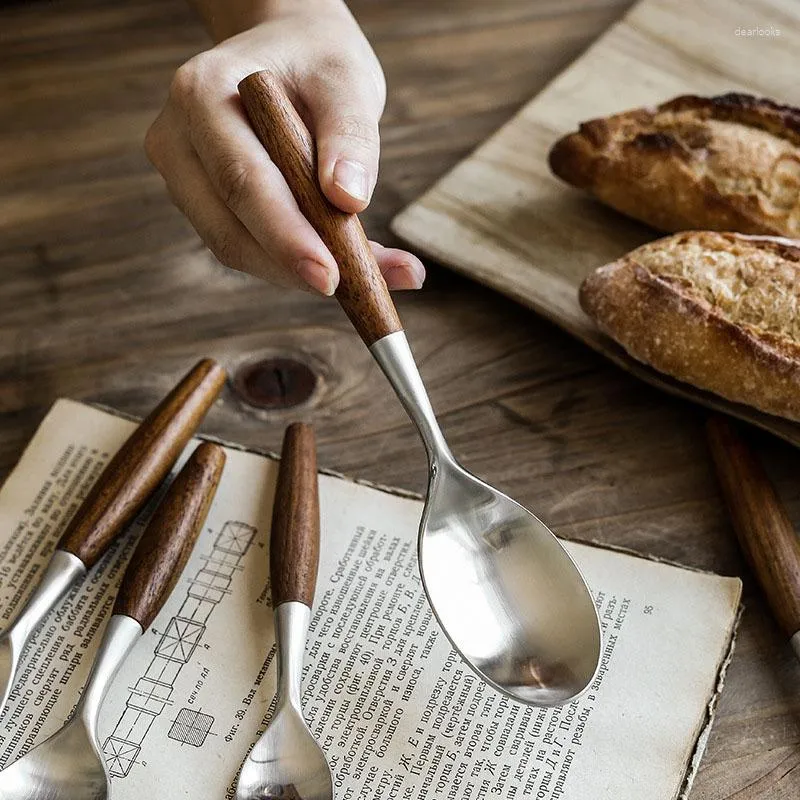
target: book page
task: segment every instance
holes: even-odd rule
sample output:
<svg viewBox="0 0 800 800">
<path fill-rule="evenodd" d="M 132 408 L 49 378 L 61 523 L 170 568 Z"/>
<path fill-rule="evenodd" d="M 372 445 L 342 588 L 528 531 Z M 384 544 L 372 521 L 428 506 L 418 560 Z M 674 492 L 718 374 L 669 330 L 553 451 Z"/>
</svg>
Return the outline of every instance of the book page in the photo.
<svg viewBox="0 0 800 800">
<path fill-rule="evenodd" d="M 731 644 L 741 589 L 739 580 L 705 574 L 590 545 L 565 543 L 592 587 L 604 629 L 602 662 L 595 682 L 578 701 L 552 710 L 517 704 L 481 682 L 453 651 L 431 612 L 421 587 L 416 560 L 416 537 L 422 502 L 331 475 L 320 475 L 321 562 L 307 651 L 302 695 L 306 718 L 330 761 L 337 800 L 405 798 L 447 800 L 494 797 L 563 800 L 669 800 L 678 796 L 685 784 Z M 271 458 L 228 446 L 226 468 L 203 533 L 168 602 L 124 664 L 104 704 L 98 729 L 116 800 L 167 797 L 212 800 L 232 797 L 238 768 L 268 720 L 275 691 L 276 664 L 268 569 L 268 540 L 277 465 Z M 65 524 L 105 464 L 135 426 L 131 422 L 78 403 L 60 400 L 52 409 L 0 493 L 0 625 L 5 626 L 37 580 Z M 77 700 L 103 632 L 124 567 L 157 497 L 99 564 L 50 615 L 32 639 L 8 705 L 0 720 L 0 767 L 6 766 L 60 727 Z"/>
</svg>

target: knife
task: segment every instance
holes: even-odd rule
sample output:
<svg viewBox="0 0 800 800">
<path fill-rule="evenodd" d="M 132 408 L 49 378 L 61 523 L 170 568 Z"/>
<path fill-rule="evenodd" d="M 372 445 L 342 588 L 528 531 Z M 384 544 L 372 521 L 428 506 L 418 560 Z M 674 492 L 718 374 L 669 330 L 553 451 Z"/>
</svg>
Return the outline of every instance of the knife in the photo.
<svg viewBox="0 0 800 800">
<path fill-rule="evenodd" d="M 37 588 L 0 637 L 0 715 L 4 711 L 24 649 L 30 637 L 53 607 L 60 601 L 75 582 L 82 578 L 101 557 L 117 536 L 141 509 L 151 494 L 168 473 L 224 385 L 226 372 L 212 359 L 202 359 L 135 430 L 108 464 L 66 528 Z"/>
<path fill-rule="evenodd" d="M 788 637 L 798 659 L 800 661 L 800 540 L 793 527 L 784 506 L 758 458 L 739 434 L 735 426 L 722 416 L 714 416 L 707 422 L 707 437 L 724 498 L 739 542 L 762 588 L 777 622 Z"/>
</svg>

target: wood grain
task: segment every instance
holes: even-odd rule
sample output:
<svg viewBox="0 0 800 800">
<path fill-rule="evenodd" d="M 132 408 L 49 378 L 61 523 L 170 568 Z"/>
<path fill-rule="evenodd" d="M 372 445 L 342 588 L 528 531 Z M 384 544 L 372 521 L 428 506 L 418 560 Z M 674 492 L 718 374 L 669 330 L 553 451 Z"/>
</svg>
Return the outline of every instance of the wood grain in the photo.
<svg viewBox="0 0 800 800">
<path fill-rule="evenodd" d="M 6 476 L 51 404 L 60 395 L 104 404 L 144 417 L 199 356 L 211 355 L 232 374 L 260 358 L 289 357 L 310 365 L 319 378 L 311 400 L 300 409 L 266 412 L 245 405 L 229 386 L 204 420 L 203 431 L 256 448 L 278 449 L 286 424 L 295 419 L 314 421 L 320 464 L 359 477 L 424 493 L 428 476 L 423 446 L 376 365 L 335 302 L 305 293 L 289 293 L 219 267 L 171 201 L 142 151 L 143 135 L 163 104 L 174 69 L 210 43 L 183 0 L 73 0 L 58 4 L 33 1 L 0 8 L 3 90 L 0 95 L 0 472 Z M 463 464 L 535 511 L 561 535 L 625 546 L 703 568 L 745 576 L 746 611 L 705 755 L 690 800 L 795 800 L 800 794 L 800 671 L 740 554 L 704 444 L 705 409 L 655 391 L 519 304 L 429 261 L 425 289 L 394 295 L 420 370 L 451 447 Z M 631 0 L 351 0 L 350 5 L 385 66 L 389 91 L 382 127 L 381 176 L 370 208 L 360 216 L 370 237 L 395 245 L 388 229 L 390 218 L 493 133 L 625 11 Z M 796 450 L 761 434 L 754 441 L 796 525 L 800 523 Z M 769 41 L 741 41 L 731 34 L 745 69 L 767 70 Z M 737 3 L 701 23 L 713 37 L 745 24 Z M 671 55 L 658 30 L 649 29 L 650 51 L 661 61 Z M 579 267 L 591 267 L 577 241 L 568 256 Z M 706 55 L 699 49 L 683 72 L 685 81 Z M 571 127 L 586 114 L 578 109 L 560 127 Z M 596 213 L 593 204 L 581 200 L 587 220 Z M 694 37 L 696 24 L 687 18 L 686 35 Z M 786 24 L 787 44 L 798 29 Z M 760 1 L 747 16 L 761 15 Z"/>
<path fill-rule="evenodd" d="M 270 545 L 270 567 L 272 604 L 275 609 L 282 603 L 296 601 L 312 607 L 318 571 L 320 542 L 320 520 L 316 448 L 313 429 L 309 424 L 295 423 L 286 428 L 274 500 Z"/>
<path fill-rule="evenodd" d="M 315 146 L 310 134 L 276 78 L 264 70 L 248 76 L 239 83 L 239 92 L 252 125 L 261 141 L 285 178 L 300 208 L 332 253 L 339 267 L 340 279 L 336 292 L 337 299 L 367 346 L 389 334 L 403 329 L 385 282 L 358 217 L 338 210 L 325 197 L 319 187 Z"/>
<path fill-rule="evenodd" d="M 115 602 L 113 613 L 133 617 L 146 631 L 172 591 L 189 557 L 204 524 L 222 474 L 226 458 L 223 447 L 206 442 L 198 446 L 171 485 L 147 526 L 139 541 L 126 570 Z"/>
<path fill-rule="evenodd" d="M 710 448 L 722 490 L 736 535 L 780 625 L 789 639 L 800 629 L 800 539 L 794 529 L 783 504 L 759 460 L 732 423 L 722 416 L 714 416 L 708 421 L 707 434 Z"/>
<path fill-rule="evenodd" d="M 78 556 L 89 569 L 101 557 L 110 543 L 134 517 L 170 470 L 223 387 L 226 375 L 224 369 L 211 359 L 202 359 L 142 422 L 110 461 L 69 523 L 57 547 Z"/>
<path fill-rule="evenodd" d="M 501 129 L 397 217 L 391 225 L 397 234 L 430 256 L 528 306 L 641 379 L 661 389 L 753 423 L 800 446 L 800 424 L 774 417 L 690 386 L 643 365 L 598 330 L 578 306 L 577 287 L 592 270 L 661 235 L 613 211 L 554 177 L 547 164 L 551 145 L 583 121 L 665 101 L 681 94 L 715 95 L 738 90 L 800 106 L 800 85 L 794 78 L 800 35 L 800 6 L 793 0 L 764 0 L 758 4 L 757 20 L 752 18 L 752 5 L 744 0 L 714 0 L 688 4 L 679 0 L 643 0 Z M 737 35 L 737 29 L 757 26 L 780 31 L 780 36 L 752 37 Z"/>
</svg>

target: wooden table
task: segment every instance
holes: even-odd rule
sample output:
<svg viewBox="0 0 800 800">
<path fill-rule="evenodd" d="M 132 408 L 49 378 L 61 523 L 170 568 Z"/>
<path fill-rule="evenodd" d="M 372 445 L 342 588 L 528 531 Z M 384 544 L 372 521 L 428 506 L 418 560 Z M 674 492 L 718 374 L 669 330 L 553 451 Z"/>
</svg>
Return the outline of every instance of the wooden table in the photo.
<svg viewBox="0 0 800 800">
<path fill-rule="evenodd" d="M 143 414 L 198 356 L 213 355 L 235 375 L 247 364 L 278 356 L 308 364 L 319 378 L 311 403 L 297 410 L 254 410 L 230 386 L 204 425 L 207 432 L 258 447 L 277 448 L 284 424 L 298 416 L 315 421 L 320 439 L 320 463 L 348 474 L 422 491 L 425 473 L 423 449 L 383 379 L 335 303 L 303 294 L 288 294 L 218 267 L 169 200 L 142 152 L 143 133 L 158 111 L 174 68 L 209 43 L 181 0 L 72 1 L 5 4 L 0 13 L 0 387 L 0 476 L 6 475 L 51 403 L 60 395 L 104 403 L 134 414 Z M 768 614 L 729 529 L 704 443 L 702 410 L 658 393 L 616 369 L 551 326 L 499 296 L 432 265 L 425 291 L 396 298 L 441 422 L 456 453 L 468 466 L 536 510 L 563 536 L 602 540 L 745 579 L 747 611 L 709 745 L 691 796 L 694 800 L 762 798 L 795 800 L 800 794 L 800 669 Z M 370 234 L 386 241 L 389 218 L 498 126 L 623 12 L 630 0 L 355 0 L 351 4 L 385 64 L 390 89 L 383 129 L 383 177 L 365 221 Z M 757 441 L 796 520 L 800 515 L 800 486 L 793 480 L 798 454 L 762 436 Z M 273 389 L 286 377 L 273 371 L 260 374 Z"/>
</svg>

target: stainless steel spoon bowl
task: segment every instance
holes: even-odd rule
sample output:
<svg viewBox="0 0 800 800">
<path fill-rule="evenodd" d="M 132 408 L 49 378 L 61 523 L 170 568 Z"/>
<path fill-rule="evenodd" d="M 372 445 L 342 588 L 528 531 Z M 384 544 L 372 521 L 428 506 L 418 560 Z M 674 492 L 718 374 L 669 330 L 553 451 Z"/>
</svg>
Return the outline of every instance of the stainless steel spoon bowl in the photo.
<svg viewBox="0 0 800 800">
<path fill-rule="evenodd" d="M 309 730 L 302 713 L 301 702 L 301 681 L 304 651 L 311 610 L 302 602 L 283 602 L 275 611 L 276 641 L 279 655 L 278 704 L 267 728 L 250 752 L 243 765 L 237 783 L 235 800 L 333 800 L 332 776 L 325 755 Z"/>
<path fill-rule="evenodd" d="M 505 693 L 523 702 L 550 706 L 568 701 L 589 685 L 600 659 L 600 624 L 589 590 L 573 561 L 545 525 L 508 497 L 467 473 L 457 463 L 442 436 L 393 303 L 357 216 L 343 213 L 328 202 L 319 188 L 313 141 L 278 80 L 264 71 L 245 77 L 238 89 L 254 129 L 289 185 L 300 208 L 338 262 L 340 277 L 336 297 L 391 383 L 426 444 L 430 468 L 429 493 L 420 531 L 419 546 L 420 571 L 432 607 L 450 641 L 477 673 Z"/>
<path fill-rule="evenodd" d="M 452 644 L 475 671 L 502 692 L 523 702 L 546 706 L 565 703 L 589 686 L 599 662 L 601 636 L 596 608 L 579 569 L 547 526 L 522 506 L 464 469 L 452 455 L 439 427 L 403 331 L 379 339 L 370 350 L 388 378 L 425 443 L 429 461 L 429 488 L 421 522 L 418 548 L 420 571 L 433 611 Z"/>
</svg>

